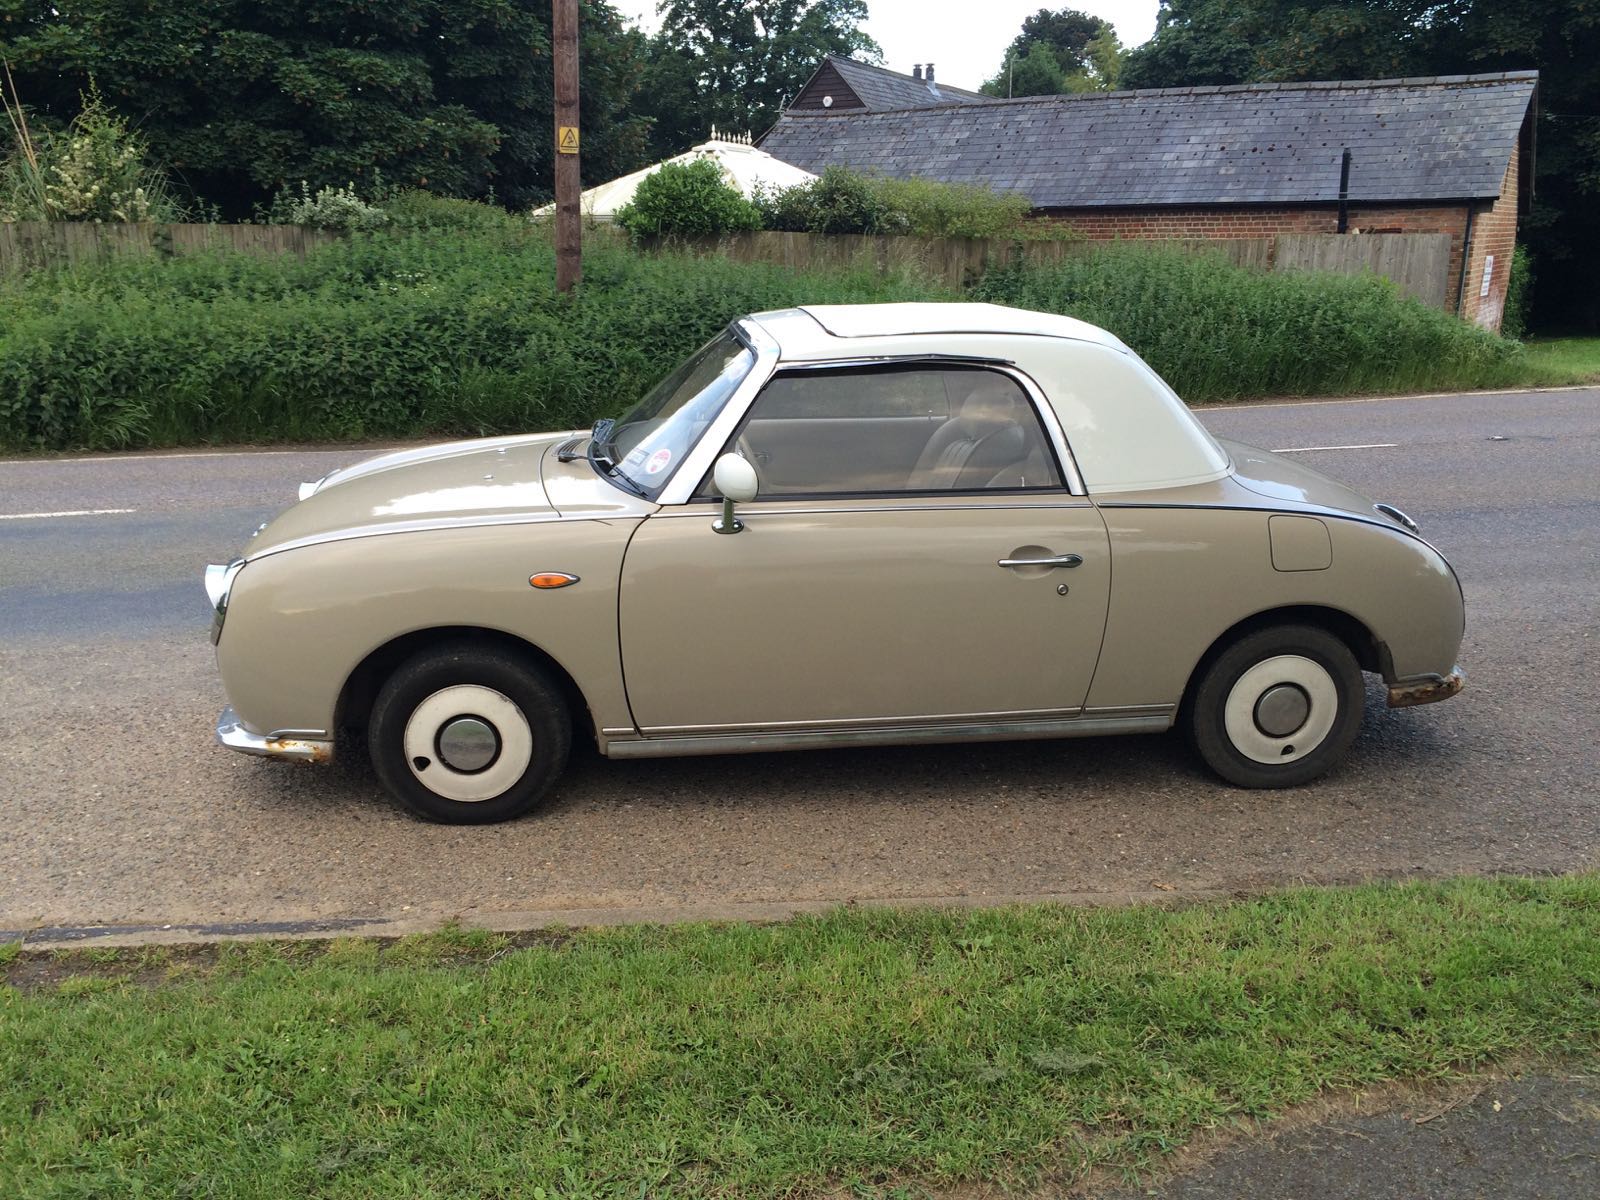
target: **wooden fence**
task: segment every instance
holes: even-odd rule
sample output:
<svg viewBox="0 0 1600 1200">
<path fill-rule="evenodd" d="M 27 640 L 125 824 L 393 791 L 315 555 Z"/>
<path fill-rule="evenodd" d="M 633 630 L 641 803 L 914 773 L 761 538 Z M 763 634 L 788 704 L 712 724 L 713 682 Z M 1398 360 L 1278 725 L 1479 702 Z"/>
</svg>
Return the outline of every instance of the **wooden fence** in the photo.
<svg viewBox="0 0 1600 1200">
<path fill-rule="evenodd" d="M 778 263 L 795 269 L 850 267 L 886 271 L 908 269 L 956 288 L 981 275 L 991 264 L 1010 262 L 1019 254 L 1031 262 L 1057 261 L 1103 243 L 1084 241 L 1015 242 L 1007 239 L 932 239 L 915 237 L 757 232 L 691 243 L 696 250 L 724 253 L 737 261 Z M 310 249 L 338 241 L 339 234 L 302 226 L 237 224 L 136 224 L 57 222 L 0 223 L 0 273 L 135 254 L 174 256 L 221 249 L 256 255 L 304 254 Z M 1256 238 L 1181 242 L 1187 248 L 1218 253 L 1237 265 L 1268 271 L 1311 269 L 1347 274 L 1372 272 L 1393 280 L 1402 292 L 1441 309 L 1451 309 L 1454 295 L 1449 285 L 1450 236 L 1445 234 L 1282 235 Z"/>
<path fill-rule="evenodd" d="M 155 224 L 68 222 L 0 222 L 0 273 L 105 259 L 125 255 L 177 256 L 215 250 L 226 250 L 262 256 L 290 253 L 302 256 L 310 249 L 337 241 L 339 234 L 313 228 L 283 225 L 222 224 Z"/>
<path fill-rule="evenodd" d="M 796 270 L 833 267 L 871 268 L 881 271 L 910 270 L 955 288 L 981 275 L 991 264 L 1012 262 L 1019 254 L 1029 262 L 1059 261 L 1105 243 L 1085 240 L 1017 242 L 1006 239 L 933 239 L 904 236 L 818 235 L 756 231 L 689 243 L 696 250 L 722 253 L 737 261 L 777 263 Z M 1178 242 L 1187 249 L 1220 254 L 1235 265 L 1270 271 L 1314 269 L 1344 274 L 1376 273 L 1394 281 L 1401 291 L 1443 310 L 1452 307 L 1449 285 L 1450 236 L 1446 234 L 1269 235 L 1257 238 Z"/>
</svg>

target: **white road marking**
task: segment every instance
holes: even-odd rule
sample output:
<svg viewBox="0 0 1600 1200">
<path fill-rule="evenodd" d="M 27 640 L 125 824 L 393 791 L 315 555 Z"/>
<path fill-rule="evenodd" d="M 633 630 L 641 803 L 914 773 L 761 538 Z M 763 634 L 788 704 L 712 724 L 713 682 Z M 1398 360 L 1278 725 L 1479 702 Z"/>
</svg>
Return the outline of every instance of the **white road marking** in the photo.
<svg viewBox="0 0 1600 1200">
<path fill-rule="evenodd" d="M 1192 410 L 1198 414 L 1206 412 L 1226 412 L 1265 408 L 1307 407 L 1332 404 L 1363 404 L 1393 401 L 1509 395 L 1529 395 L 1597 390 L 1596 384 L 1581 384 L 1544 387 L 1485 389 L 1462 392 L 1439 392 L 1327 398 L 1323 399 L 1292 399 L 1239 403 L 1223 402 L 1192 405 Z"/>
<path fill-rule="evenodd" d="M 1381 448 L 1395 448 L 1400 444 L 1394 443 L 1373 443 L 1371 444 L 1328 445 L 1291 448 L 1284 448 L 1273 451 L 1275 453 L 1297 453 L 1315 451 L 1350 450 Z"/>
<path fill-rule="evenodd" d="M 136 509 L 126 508 L 115 508 L 113 509 L 87 510 L 70 510 L 51 512 L 0 514 L 0 520 L 14 520 L 126 514 L 133 513 Z"/>
</svg>

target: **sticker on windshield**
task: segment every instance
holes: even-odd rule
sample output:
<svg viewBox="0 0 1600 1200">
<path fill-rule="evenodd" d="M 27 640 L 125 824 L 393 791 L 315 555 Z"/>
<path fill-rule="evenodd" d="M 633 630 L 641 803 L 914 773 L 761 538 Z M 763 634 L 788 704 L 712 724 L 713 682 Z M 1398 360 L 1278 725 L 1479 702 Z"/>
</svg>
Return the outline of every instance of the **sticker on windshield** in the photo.
<svg viewBox="0 0 1600 1200">
<path fill-rule="evenodd" d="M 636 448 L 626 456 L 624 461 L 625 465 L 636 466 L 643 461 L 646 455 L 646 451 L 641 448 Z"/>
<path fill-rule="evenodd" d="M 661 448 L 654 452 L 649 458 L 644 468 L 646 473 L 652 476 L 660 473 L 668 467 L 672 459 L 671 449 Z"/>
</svg>

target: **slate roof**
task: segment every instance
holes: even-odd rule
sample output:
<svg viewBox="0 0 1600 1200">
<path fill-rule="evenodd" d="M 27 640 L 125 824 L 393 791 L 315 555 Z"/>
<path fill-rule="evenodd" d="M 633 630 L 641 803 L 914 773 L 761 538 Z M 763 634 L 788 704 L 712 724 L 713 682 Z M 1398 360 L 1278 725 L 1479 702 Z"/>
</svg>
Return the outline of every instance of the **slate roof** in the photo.
<svg viewBox="0 0 1600 1200">
<path fill-rule="evenodd" d="M 1352 201 L 1441 201 L 1496 197 L 1536 91 L 1537 71 L 1498 74 L 1318 83 L 1262 84 L 1021 98 L 888 112 L 787 112 L 758 143 L 769 153 L 815 174 L 833 163 L 894 176 L 983 184 L 1000 191 L 1021 192 L 1036 209 L 1326 202 L 1337 198 L 1342 148 L 1352 150 L 1350 193 Z"/>
<path fill-rule="evenodd" d="M 825 61 L 829 62 L 870 111 L 890 111 L 961 102 L 983 103 L 991 102 L 992 98 L 936 81 L 921 80 L 888 69 L 841 56 L 827 55 Z"/>
</svg>

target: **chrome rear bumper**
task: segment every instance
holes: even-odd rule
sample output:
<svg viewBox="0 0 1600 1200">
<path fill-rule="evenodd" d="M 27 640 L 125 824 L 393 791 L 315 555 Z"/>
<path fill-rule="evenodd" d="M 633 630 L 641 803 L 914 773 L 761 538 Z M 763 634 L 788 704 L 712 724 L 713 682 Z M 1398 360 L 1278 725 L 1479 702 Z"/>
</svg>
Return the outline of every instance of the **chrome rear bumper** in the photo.
<svg viewBox="0 0 1600 1200">
<path fill-rule="evenodd" d="M 1466 681 L 1466 672 L 1458 665 L 1446 676 L 1431 676 L 1418 680 L 1403 681 L 1388 687 L 1387 703 L 1390 708 L 1406 707 L 1438 702 L 1452 697 L 1462 690 Z"/>
<path fill-rule="evenodd" d="M 248 731 L 239 720 L 231 706 L 223 709 L 217 720 L 216 737 L 219 744 L 234 751 L 251 755 L 317 763 L 323 763 L 332 760 L 333 741 L 284 736 L 262 736 Z"/>
</svg>

